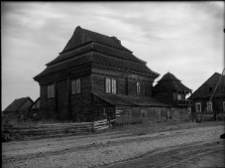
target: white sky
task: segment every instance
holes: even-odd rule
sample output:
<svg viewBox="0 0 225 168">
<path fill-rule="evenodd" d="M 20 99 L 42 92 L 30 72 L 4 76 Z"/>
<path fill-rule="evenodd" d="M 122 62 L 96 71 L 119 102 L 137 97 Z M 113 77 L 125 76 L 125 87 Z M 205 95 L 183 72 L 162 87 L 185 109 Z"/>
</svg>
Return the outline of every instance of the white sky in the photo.
<svg viewBox="0 0 225 168">
<path fill-rule="evenodd" d="M 121 40 L 123 46 L 132 51 L 135 56 L 147 62 L 148 67 L 154 71 L 159 73 L 160 77 L 156 79 L 156 83 L 168 71 L 174 74 L 185 85 L 194 91 L 215 72 L 222 73 L 224 65 L 224 1 L 168 2 L 157 2 L 64 2 L 2 2 L 1 11 L 2 63 L 2 111 L 15 99 L 22 97 L 29 96 L 34 100 L 40 96 L 39 84 L 32 79 L 45 68 L 45 64 L 57 57 L 59 52 L 61 52 L 72 35 L 77 26 L 102 34 L 110 36 L 115 36 Z"/>
</svg>

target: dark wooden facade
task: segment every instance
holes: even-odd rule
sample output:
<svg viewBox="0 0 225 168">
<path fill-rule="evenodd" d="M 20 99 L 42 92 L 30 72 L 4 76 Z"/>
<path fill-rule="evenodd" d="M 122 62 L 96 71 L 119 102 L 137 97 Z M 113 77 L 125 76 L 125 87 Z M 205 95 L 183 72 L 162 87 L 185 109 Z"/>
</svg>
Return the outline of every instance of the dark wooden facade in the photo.
<svg viewBox="0 0 225 168">
<path fill-rule="evenodd" d="M 225 112 L 225 76 L 218 73 L 215 73 L 207 80 L 191 95 L 189 99 L 193 101 L 192 111 L 195 112 L 202 112 L 200 113 L 207 112 L 215 112 L 220 113 Z M 212 101 L 212 103 L 210 108 L 207 108 L 207 102 L 208 104 L 212 95 L 211 103 Z M 213 95 L 213 93 L 215 89 L 215 93 Z M 197 110 L 197 106 L 198 104 L 198 108 Z"/>
<path fill-rule="evenodd" d="M 134 56 L 132 52 L 122 46 L 120 41 L 115 37 L 110 37 L 86 30 L 78 26 L 75 30 L 73 35 L 64 49 L 57 58 L 48 63 L 46 69 L 34 78 L 39 83 L 40 87 L 41 116 L 45 118 L 56 118 L 65 120 L 84 121 L 91 121 L 106 118 L 111 119 L 116 117 L 116 110 L 137 109 L 140 113 L 143 108 L 147 109 L 151 107 L 169 107 L 171 106 L 162 103 L 152 97 L 152 85 L 155 78 L 159 76 L 159 74 L 153 71 L 146 66 L 146 62 L 143 61 Z M 80 82 L 75 86 L 79 85 L 75 94 L 72 93 L 73 81 Z M 110 79 L 112 86 L 110 93 L 107 93 L 107 79 Z M 115 93 L 113 93 L 113 88 L 115 89 Z M 116 81 L 113 86 L 113 81 Z"/>
<path fill-rule="evenodd" d="M 153 92 L 153 96 L 155 97 L 162 102 L 163 102 L 177 108 L 185 108 L 190 107 L 192 102 L 186 98 L 186 95 L 191 93 L 192 92 L 189 88 L 182 84 L 180 80 L 178 79 L 172 74 L 168 72 L 168 73 L 163 76 L 161 80 L 160 79 L 155 87 L 154 86 Z"/>
</svg>

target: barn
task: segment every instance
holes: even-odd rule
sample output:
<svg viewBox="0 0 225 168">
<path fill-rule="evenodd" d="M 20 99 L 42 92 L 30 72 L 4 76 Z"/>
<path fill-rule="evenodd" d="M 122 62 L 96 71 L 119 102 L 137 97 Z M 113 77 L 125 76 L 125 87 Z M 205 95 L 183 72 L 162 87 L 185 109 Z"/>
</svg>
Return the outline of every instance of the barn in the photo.
<svg viewBox="0 0 225 168">
<path fill-rule="evenodd" d="M 29 110 L 30 106 L 34 103 L 32 99 L 29 97 L 23 97 L 21 98 L 15 99 L 11 104 L 6 107 L 6 108 L 3 112 L 4 116 L 7 116 L 9 118 L 17 118 L 24 119 L 28 118 Z"/>
</svg>

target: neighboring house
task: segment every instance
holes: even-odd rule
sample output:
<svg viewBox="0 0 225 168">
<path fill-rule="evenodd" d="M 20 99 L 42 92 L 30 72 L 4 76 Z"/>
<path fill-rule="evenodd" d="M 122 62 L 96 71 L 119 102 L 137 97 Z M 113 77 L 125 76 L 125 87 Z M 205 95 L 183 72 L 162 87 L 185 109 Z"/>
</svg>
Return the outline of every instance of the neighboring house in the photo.
<svg viewBox="0 0 225 168">
<path fill-rule="evenodd" d="M 33 100 L 29 97 L 25 97 L 17 99 L 16 99 L 2 112 L 4 112 L 4 116 L 7 116 L 8 118 L 19 117 L 20 119 L 24 119 L 28 118 L 28 114 L 30 106 L 33 104 Z"/>
<path fill-rule="evenodd" d="M 185 114 L 190 113 L 191 101 L 186 99 L 187 95 L 192 93 L 190 92 L 193 92 L 189 88 L 182 84 L 180 80 L 178 79 L 172 74 L 168 72 L 168 73 L 163 76 L 157 83 L 153 90 L 153 97 L 157 98 L 159 101 L 172 106 L 172 113 L 176 113 L 177 112 Z M 170 114 L 173 115 L 175 114 Z M 176 114 L 179 115 L 181 114 Z"/>
<path fill-rule="evenodd" d="M 218 113 L 225 112 L 225 75 L 222 75 L 216 72 L 207 80 L 191 95 L 189 99 L 191 99 L 193 102 L 192 111 L 195 112 L 202 112 L 200 113 L 207 112 L 216 112 Z M 214 91 L 215 90 L 215 92 L 210 102 L 210 99 Z M 218 86 L 216 90 L 215 89 L 218 82 Z M 219 83 L 219 81 L 220 77 L 221 79 Z"/>
<path fill-rule="evenodd" d="M 32 118 L 38 118 L 38 117 L 40 110 L 40 98 L 41 97 L 37 98 L 35 102 L 30 106 L 29 111 L 29 117 Z"/>
<path fill-rule="evenodd" d="M 40 84 L 40 103 L 42 116 L 46 118 L 71 119 L 75 121 L 87 121 L 96 120 L 102 118 L 115 118 L 120 115 L 126 115 L 131 116 L 142 115 L 142 116 L 157 110 L 157 108 L 161 108 L 165 110 L 171 106 L 162 103 L 153 98 L 152 97 L 153 81 L 160 75 L 153 71 L 146 66 L 146 62 L 134 56 L 132 52 L 124 47 L 116 37 L 110 37 L 84 29 L 78 26 L 75 30 L 71 38 L 61 53 L 52 61 L 48 63 L 46 69 L 33 79 Z"/>
</svg>

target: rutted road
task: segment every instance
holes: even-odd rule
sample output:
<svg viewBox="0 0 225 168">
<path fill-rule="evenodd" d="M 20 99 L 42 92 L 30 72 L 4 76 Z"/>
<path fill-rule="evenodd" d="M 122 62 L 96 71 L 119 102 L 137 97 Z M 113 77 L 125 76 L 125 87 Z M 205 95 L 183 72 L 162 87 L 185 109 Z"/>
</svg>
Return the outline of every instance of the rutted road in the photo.
<svg viewBox="0 0 225 168">
<path fill-rule="evenodd" d="M 166 156 L 163 151 L 168 150 L 174 150 L 175 153 L 186 149 L 186 155 L 172 158 L 166 158 L 170 160 L 176 159 L 175 160 L 181 161 L 189 156 L 194 155 L 192 152 L 196 153 L 195 149 L 203 149 L 202 145 L 206 145 L 207 149 L 203 153 L 209 150 L 214 150 L 212 144 L 217 144 L 219 141 L 218 150 L 222 149 L 221 141 L 219 137 L 224 131 L 224 125 L 219 125 L 215 126 L 196 127 L 187 129 L 168 131 L 143 135 L 135 135 L 128 133 L 115 132 L 81 136 L 76 136 L 61 138 L 55 138 L 32 141 L 26 141 L 3 143 L 2 158 L 2 166 L 6 168 L 14 167 L 29 168 L 35 168 L 44 167 L 48 168 L 63 167 L 67 168 L 92 167 L 110 167 L 110 164 L 113 168 L 118 163 L 116 167 L 123 162 L 127 160 L 134 161 L 135 158 L 140 159 L 150 154 L 154 157 L 161 156 L 156 153 L 158 152 Z M 187 148 L 184 147 L 189 145 L 193 147 Z M 150 166 L 151 162 L 146 164 Z M 129 167 L 130 163 L 126 162 Z"/>
</svg>

